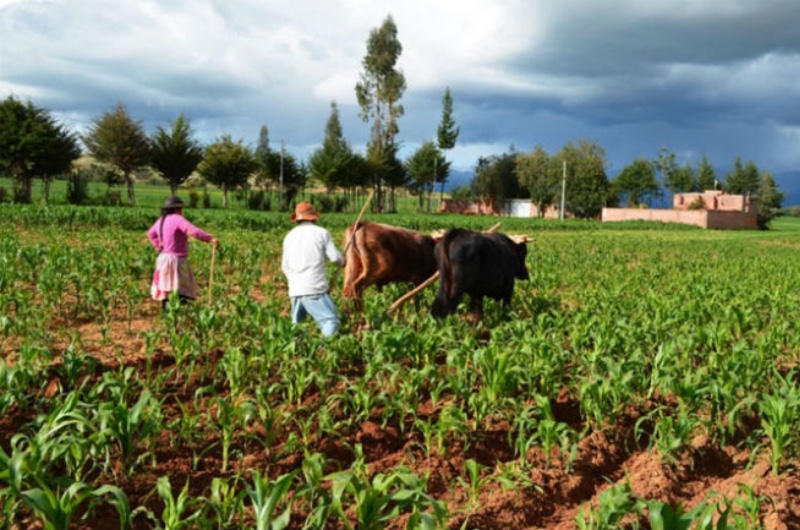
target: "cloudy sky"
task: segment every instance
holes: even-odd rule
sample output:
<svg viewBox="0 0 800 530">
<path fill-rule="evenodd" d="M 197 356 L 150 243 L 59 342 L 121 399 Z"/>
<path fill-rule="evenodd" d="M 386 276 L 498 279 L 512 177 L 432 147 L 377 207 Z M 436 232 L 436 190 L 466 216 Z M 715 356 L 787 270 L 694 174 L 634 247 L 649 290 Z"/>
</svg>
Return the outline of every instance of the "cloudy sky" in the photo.
<svg viewBox="0 0 800 530">
<path fill-rule="evenodd" d="M 730 167 L 737 155 L 777 174 L 800 170 L 800 0 L 12 0 L 0 0 L 0 95 L 29 99 L 82 133 L 88 123 L 120 102 L 150 131 L 186 113 L 199 139 L 207 143 L 226 132 L 254 146 L 261 126 L 267 125 L 272 146 L 284 139 L 287 150 L 303 159 L 321 143 L 332 100 L 338 104 L 346 138 L 362 153 L 369 126 L 360 120 L 354 92 L 370 31 L 392 15 L 403 50 L 398 65 L 408 80 L 399 136 L 404 156 L 437 133 L 445 87 L 451 87 L 455 118 L 462 131 L 449 157 L 455 170 L 471 171 L 479 156 L 504 153 L 512 146 L 526 152 L 538 144 L 553 154 L 570 141 L 586 139 L 598 142 L 607 152 L 611 176 L 636 157 L 654 158 L 662 146 L 676 153 L 679 162 L 697 163 L 704 153 L 717 168 Z"/>
</svg>

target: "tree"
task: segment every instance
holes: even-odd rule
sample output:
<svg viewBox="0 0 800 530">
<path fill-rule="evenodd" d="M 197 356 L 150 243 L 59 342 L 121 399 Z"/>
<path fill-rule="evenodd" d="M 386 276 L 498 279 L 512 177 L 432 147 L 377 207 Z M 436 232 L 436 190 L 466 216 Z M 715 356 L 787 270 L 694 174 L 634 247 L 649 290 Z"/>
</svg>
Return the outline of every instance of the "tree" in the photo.
<svg viewBox="0 0 800 530">
<path fill-rule="evenodd" d="M 228 192 L 246 184 L 248 177 L 258 169 L 258 164 L 251 149 L 243 144 L 241 140 L 234 142 L 230 135 L 224 135 L 219 139 L 206 147 L 204 160 L 198 166 L 199 173 L 209 182 L 223 190 L 223 206 L 227 208 L 228 204 Z"/>
<path fill-rule="evenodd" d="M 676 154 L 667 148 L 662 146 L 659 150 L 657 157 L 652 162 L 655 166 L 660 174 L 660 179 L 663 186 L 668 188 L 668 184 L 670 181 L 671 176 L 677 166 L 676 159 Z"/>
<path fill-rule="evenodd" d="M 570 142 L 553 157 L 557 160 L 567 162 L 566 202 L 566 209 L 570 211 L 577 217 L 588 218 L 597 216 L 607 201 L 609 193 L 609 184 L 605 169 L 607 164 L 605 151 L 599 144 L 586 140 L 579 140 L 577 144 Z"/>
<path fill-rule="evenodd" d="M 367 150 L 367 158 L 376 172 L 375 184 L 378 192 L 378 209 L 382 207 L 381 181 L 391 174 L 396 174 L 397 161 L 391 159 L 396 152 L 394 139 L 399 130 L 397 122 L 404 112 L 403 106 L 399 102 L 406 87 L 404 74 L 395 68 L 403 47 L 397 38 L 397 28 L 391 16 L 387 16 L 380 28 L 371 30 L 367 44 L 367 52 L 362 61 L 363 71 L 355 88 L 357 100 L 361 110 L 360 116 L 364 122 L 373 120 Z M 395 211 L 393 187 L 390 197 L 390 211 Z"/>
<path fill-rule="evenodd" d="M 80 157 L 81 153 L 77 136 L 62 125 L 55 124 L 52 120 L 48 120 L 48 135 L 45 149 L 35 162 L 33 168 L 33 174 L 43 181 L 43 199 L 45 203 L 49 202 L 50 184 L 56 175 L 68 174 L 71 170 L 73 162 Z"/>
<path fill-rule="evenodd" d="M 624 196 L 627 200 L 627 207 L 633 207 L 638 206 L 644 202 L 646 198 L 654 196 L 658 194 L 660 189 L 656 176 L 655 169 L 649 160 L 638 158 L 623 168 L 621 172 L 614 178 L 611 184 L 617 196 Z"/>
<path fill-rule="evenodd" d="M 475 171 L 475 175 L 473 179 L 473 188 L 475 192 L 483 201 L 487 202 L 493 211 L 501 211 L 505 199 L 517 196 L 520 188 L 516 175 L 516 166 L 517 154 L 512 146 L 508 153 L 479 158 Z"/>
<path fill-rule="evenodd" d="M 767 229 L 771 220 L 778 216 L 781 208 L 782 202 L 785 196 L 784 193 L 780 192 L 776 183 L 771 173 L 766 171 L 760 172 L 757 211 L 757 220 L 758 226 L 762 229 Z"/>
<path fill-rule="evenodd" d="M 446 160 L 441 152 L 433 141 L 427 140 L 410 156 L 406 162 L 406 168 L 412 182 L 411 186 L 413 191 L 418 194 L 419 200 L 419 210 L 422 211 L 425 206 L 425 195 L 428 194 L 428 211 L 430 211 L 431 205 L 430 197 L 436 177 L 435 172 L 442 168 L 449 171 L 449 164 Z"/>
<path fill-rule="evenodd" d="M 560 180 L 554 173 L 551 168 L 553 161 L 541 145 L 536 145 L 531 153 L 521 153 L 517 155 L 516 166 L 516 175 L 520 185 L 528 189 L 532 202 L 536 205 L 539 217 L 543 216 L 545 211 L 556 199 Z"/>
<path fill-rule="evenodd" d="M 340 186 L 344 187 L 348 185 L 348 178 L 353 162 L 353 152 L 348 142 L 344 139 L 337 106 L 335 102 L 331 102 L 331 112 L 325 127 L 325 136 L 322 146 L 314 151 L 309 158 L 308 164 L 311 176 L 323 183 L 329 192 Z"/>
<path fill-rule="evenodd" d="M 453 103 L 449 87 L 447 87 L 442 101 L 443 109 L 441 122 L 437 130 L 438 147 L 446 151 L 453 148 L 460 133 L 460 127 L 455 127 L 455 121 L 452 115 L 453 111 Z M 444 199 L 444 187 L 449 175 L 449 164 L 445 170 L 441 171 L 437 168 L 434 170 L 436 182 L 441 182 L 440 201 Z"/>
<path fill-rule="evenodd" d="M 270 154 L 268 129 L 266 125 L 262 125 L 259 132 L 259 137 L 254 155 L 259 167 L 257 171 L 256 184 L 259 185 L 268 184 L 270 180 L 269 169 L 269 158 Z"/>
<path fill-rule="evenodd" d="M 117 167 L 122 173 L 127 185 L 128 200 L 131 207 L 135 204 L 134 181 L 134 171 L 149 164 L 150 146 L 149 139 L 140 122 L 133 121 L 124 106 L 120 103 L 112 110 L 95 119 L 88 132 L 82 139 L 89 152 L 97 161 L 111 164 Z"/>
<path fill-rule="evenodd" d="M 0 170 L 8 173 L 14 181 L 16 202 L 31 202 L 32 180 L 36 177 L 42 178 L 45 184 L 45 202 L 48 198 L 50 181 L 54 175 L 68 172 L 72 163 L 80 154 L 77 138 L 63 126 L 56 123 L 47 110 L 36 107 L 29 101 L 25 104 L 10 96 L 0 103 Z"/>
<path fill-rule="evenodd" d="M 152 140 L 151 162 L 153 167 L 165 177 L 169 182 L 171 194 L 175 195 L 179 186 L 194 172 L 203 158 L 203 148 L 193 137 L 190 123 L 181 113 L 172 124 L 170 132 L 159 126 Z"/>
<path fill-rule="evenodd" d="M 759 171 L 754 162 L 750 161 L 743 165 L 741 158 L 737 156 L 732 170 L 726 174 L 725 183 L 725 189 L 727 193 L 742 195 L 751 195 L 758 194 L 760 179 Z"/>
<path fill-rule="evenodd" d="M 696 173 L 697 185 L 697 191 L 702 192 L 706 190 L 711 190 L 716 188 L 718 182 L 715 170 L 708 160 L 706 155 L 704 154 L 702 159 L 698 166 Z"/>
<path fill-rule="evenodd" d="M 678 166 L 674 167 L 667 177 L 666 186 L 672 193 L 683 193 L 696 191 L 700 191 L 696 174 L 693 168 L 687 163 L 682 166 Z"/>
</svg>

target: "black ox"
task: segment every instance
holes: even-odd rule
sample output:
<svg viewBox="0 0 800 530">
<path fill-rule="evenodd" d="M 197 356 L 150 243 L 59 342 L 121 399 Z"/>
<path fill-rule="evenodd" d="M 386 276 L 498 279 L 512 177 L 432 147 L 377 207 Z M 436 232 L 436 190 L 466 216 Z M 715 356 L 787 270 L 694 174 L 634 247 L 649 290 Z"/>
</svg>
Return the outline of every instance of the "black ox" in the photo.
<svg viewBox="0 0 800 530">
<path fill-rule="evenodd" d="M 482 233 L 461 229 L 452 229 L 447 231 L 435 248 L 435 257 L 440 271 L 440 286 L 431 311 L 435 317 L 442 318 L 453 312 L 457 307 L 463 294 L 470 295 L 470 308 L 473 314 L 473 322 L 476 326 L 483 315 L 483 297 L 489 297 L 501 301 L 505 307 L 509 305 L 513 292 L 515 279 L 528 280 L 529 276 L 526 264 L 527 249 L 525 240 L 519 243 L 500 233 Z"/>
</svg>

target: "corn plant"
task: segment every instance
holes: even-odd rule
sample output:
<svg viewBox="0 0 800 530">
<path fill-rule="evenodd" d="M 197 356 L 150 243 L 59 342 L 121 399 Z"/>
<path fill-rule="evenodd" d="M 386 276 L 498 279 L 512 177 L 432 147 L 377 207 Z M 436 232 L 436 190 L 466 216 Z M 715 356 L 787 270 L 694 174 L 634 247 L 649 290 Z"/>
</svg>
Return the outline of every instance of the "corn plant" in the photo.
<svg viewBox="0 0 800 530">
<path fill-rule="evenodd" d="M 244 401 L 237 403 L 231 403 L 227 397 L 218 397 L 214 399 L 214 407 L 216 411 L 215 418 L 215 423 L 219 428 L 221 432 L 222 444 L 222 472 L 227 471 L 230 457 L 230 449 L 236 432 L 240 430 L 246 430 L 249 424 L 256 416 L 256 410 L 254 405 L 248 401 Z"/>
<path fill-rule="evenodd" d="M 282 530 L 287 527 L 290 521 L 291 505 L 289 501 L 289 491 L 295 478 L 299 474 L 299 469 L 283 475 L 271 482 L 268 477 L 255 470 L 252 474 L 252 484 L 247 484 L 247 493 L 253 507 L 256 530 Z M 285 507 L 281 513 L 275 512 L 281 505 Z"/>
<path fill-rule="evenodd" d="M 160 433 L 162 420 L 160 412 L 160 404 L 152 395 L 149 390 L 144 390 L 134 404 L 129 407 L 122 392 L 112 392 L 110 397 L 115 401 L 105 401 L 100 404 L 97 411 L 101 432 L 118 446 L 123 464 L 123 472 L 127 475 L 131 474 L 139 462 L 152 455 L 148 452 L 136 457 L 137 444 L 142 443 L 149 446 L 153 443 L 155 436 Z"/>
<path fill-rule="evenodd" d="M 404 469 L 398 469 L 388 474 L 378 473 L 370 480 L 362 471 L 354 470 L 337 472 L 327 476 L 332 482 L 332 511 L 348 530 L 381 530 L 402 512 L 408 510 L 411 514 L 406 525 L 407 529 L 428 529 L 443 528 L 447 515 L 447 510 L 443 503 L 434 499 L 426 493 L 424 482 L 416 475 Z M 354 505 L 355 526 L 349 519 L 345 506 L 348 501 Z"/>
<path fill-rule="evenodd" d="M 330 491 L 325 485 L 325 470 L 326 460 L 323 454 L 306 452 L 301 467 L 304 480 L 303 485 L 296 491 L 296 497 L 303 502 L 308 512 L 303 528 L 307 530 L 323 530 L 327 523 L 332 507 L 332 499 Z"/>
<path fill-rule="evenodd" d="M 466 479 L 458 476 L 458 480 L 467 491 L 470 512 L 478 508 L 480 503 L 479 498 L 481 492 L 491 480 L 490 476 L 483 473 L 490 468 L 488 466 L 482 465 L 473 459 L 467 459 L 464 463 L 464 468 Z"/>
<path fill-rule="evenodd" d="M 22 501 L 32 509 L 37 519 L 41 521 L 45 530 L 62 530 L 70 528 L 72 520 L 80 508 L 85 510 L 85 514 L 91 513 L 91 509 L 106 497 L 111 496 L 109 503 L 115 507 L 119 516 L 121 530 L 129 528 L 131 524 L 131 513 L 127 497 L 123 491 L 115 486 L 105 485 L 94 489 L 84 482 L 72 482 L 63 492 L 60 488 L 52 489 L 48 484 L 41 482 L 38 487 L 26 490 L 21 492 Z M 89 508 L 82 508 L 88 500 Z"/>
<path fill-rule="evenodd" d="M 769 439 L 771 448 L 770 459 L 773 474 L 778 474 L 785 460 L 793 454 L 792 449 L 797 440 L 796 433 L 798 426 L 798 420 L 800 416 L 800 394 L 784 380 L 783 386 L 777 393 L 763 396 L 759 404 L 759 410 L 762 416 L 761 422 L 763 430 Z"/>
<path fill-rule="evenodd" d="M 140 506 L 133 511 L 134 518 L 141 514 L 152 522 L 156 530 L 184 530 L 193 529 L 200 525 L 203 514 L 202 499 L 196 499 L 190 496 L 188 480 L 176 498 L 173 493 L 172 486 L 168 477 L 160 477 L 157 481 L 156 490 L 160 499 L 164 502 L 164 507 L 159 517 L 144 506 Z"/>
<path fill-rule="evenodd" d="M 642 508 L 642 503 L 632 495 L 630 483 L 626 481 L 625 483 L 614 485 L 599 495 L 597 506 L 586 506 L 575 518 L 575 526 L 580 530 L 615 530 L 622 527 L 622 520 L 632 516 L 634 520 L 625 528 L 638 529 L 638 517 Z"/>
<path fill-rule="evenodd" d="M 209 529 L 224 530 L 233 530 L 240 527 L 244 513 L 244 500 L 247 493 L 243 490 L 237 490 L 239 479 L 238 475 L 232 483 L 226 479 L 218 477 L 212 479 L 209 496 L 201 498 L 205 505 L 205 511 L 202 519 Z"/>
</svg>

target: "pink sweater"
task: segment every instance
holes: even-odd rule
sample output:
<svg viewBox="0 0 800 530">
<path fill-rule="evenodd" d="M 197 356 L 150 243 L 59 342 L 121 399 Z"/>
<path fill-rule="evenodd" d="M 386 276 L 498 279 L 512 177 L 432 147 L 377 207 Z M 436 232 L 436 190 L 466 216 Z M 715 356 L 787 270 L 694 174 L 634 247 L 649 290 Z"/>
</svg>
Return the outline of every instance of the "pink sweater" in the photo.
<svg viewBox="0 0 800 530">
<path fill-rule="evenodd" d="M 196 227 L 181 215 L 177 214 L 170 214 L 164 220 L 162 232 L 161 226 L 162 218 L 159 218 L 146 234 L 154 247 L 162 252 L 174 255 L 180 257 L 184 257 L 188 256 L 188 236 L 207 242 L 211 240 L 213 236 Z M 163 242 L 160 238 L 160 234 L 163 234 Z"/>
</svg>

